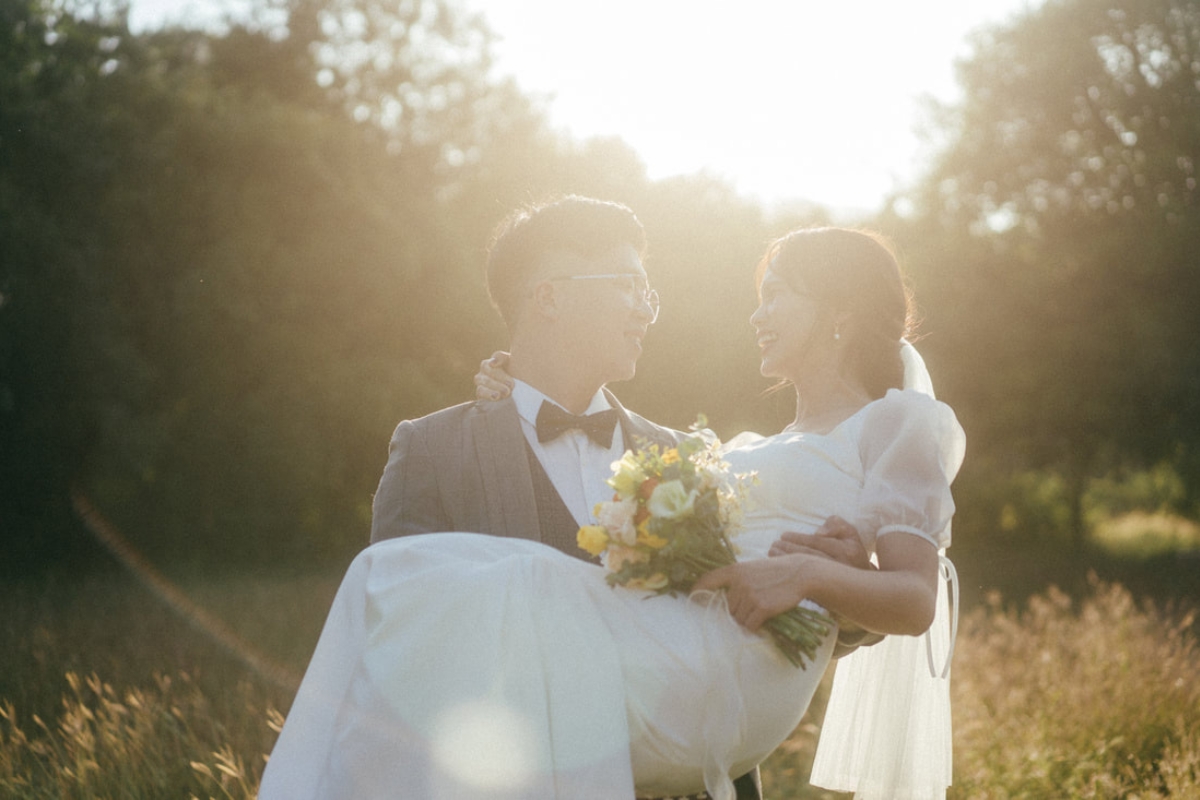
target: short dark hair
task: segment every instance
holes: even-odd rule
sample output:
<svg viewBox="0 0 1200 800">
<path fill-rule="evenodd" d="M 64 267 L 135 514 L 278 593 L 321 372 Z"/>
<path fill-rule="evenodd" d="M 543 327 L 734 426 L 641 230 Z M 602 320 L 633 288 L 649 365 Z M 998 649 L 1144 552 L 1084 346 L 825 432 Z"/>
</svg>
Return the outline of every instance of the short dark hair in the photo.
<svg viewBox="0 0 1200 800">
<path fill-rule="evenodd" d="M 603 255 L 622 245 L 630 245 L 643 257 L 646 246 L 645 233 L 642 224 L 630 209 L 623 204 L 575 195 L 567 195 L 517 209 L 497 226 L 489 243 L 486 265 L 487 288 L 492 302 L 510 329 L 516 321 L 530 279 L 538 268 L 543 256 L 552 252 L 563 252 L 591 258 Z"/>
</svg>

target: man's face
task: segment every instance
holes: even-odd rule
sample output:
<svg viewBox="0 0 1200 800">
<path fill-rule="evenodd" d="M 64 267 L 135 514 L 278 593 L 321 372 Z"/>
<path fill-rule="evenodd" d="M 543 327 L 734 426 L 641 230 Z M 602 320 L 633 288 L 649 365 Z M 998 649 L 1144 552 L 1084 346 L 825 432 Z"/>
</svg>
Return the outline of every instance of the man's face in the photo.
<svg viewBox="0 0 1200 800">
<path fill-rule="evenodd" d="M 563 347 L 579 362 L 579 369 L 601 384 L 629 379 L 634 376 L 644 337 L 657 312 L 657 295 L 649 290 L 646 272 L 635 249 L 629 245 L 622 245 L 595 258 L 587 258 L 572 254 L 563 254 L 554 258 L 548 281 L 553 285 L 561 310 L 558 326 Z"/>
</svg>

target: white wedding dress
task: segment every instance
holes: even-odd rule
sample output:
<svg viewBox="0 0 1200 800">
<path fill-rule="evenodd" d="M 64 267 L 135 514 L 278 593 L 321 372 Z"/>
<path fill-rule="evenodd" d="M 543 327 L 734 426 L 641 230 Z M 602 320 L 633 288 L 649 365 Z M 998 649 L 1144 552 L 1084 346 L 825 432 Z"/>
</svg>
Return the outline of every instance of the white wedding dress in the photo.
<svg viewBox="0 0 1200 800">
<path fill-rule="evenodd" d="M 733 797 L 728 777 L 749 771 L 787 738 L 800 721 L 829 661 L 836 634 L 828 634 L 813 663 L 799 670 L 778 653 L 769 638 L 749 633 L 731 619 L 720 598 L 670 598 L 606 585 L 603 570 L 534 542 L 464 533 L 436 533 L 381 542 L 361 552 L 346 574 L 309 667 L 263 777 L 259 800 L 318 798 L 622 798 L 694 793 L 707 788 L 716 798 Z M 893 390 L 824 435 L 784 433 L 767 437 L 743 435 L 727 446 L 726 458 L 734 472 L 758 472 L 746 498 L 744 526 L 735 539 L 742 559 L 762 558 L 783 531 L 812 531 L 834 513 L 856 524 L 870 552 L 879 535 L 918 535 L 944 549 L 953 508 L 949 487 L 962 457 L 962 433 L 950 408 L 922 394 Z"/>
</svg>

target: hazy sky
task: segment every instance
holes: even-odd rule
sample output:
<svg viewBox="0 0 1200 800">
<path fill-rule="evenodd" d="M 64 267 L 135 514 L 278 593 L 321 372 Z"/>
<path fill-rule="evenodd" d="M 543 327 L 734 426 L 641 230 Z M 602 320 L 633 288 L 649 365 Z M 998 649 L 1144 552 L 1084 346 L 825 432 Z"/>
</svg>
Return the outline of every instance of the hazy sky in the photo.
<svg viewBox="0 0 1200 800">
<path fill-rule="evenodd" d="M 703 170 L 731 181 L 740 191 L 766 201 L 808 199 L 836 208 L 875 209 L 889 191 L 919 173 L 917 126 L 920 97 L 955 98 L 953 60 L 967 52 L 967 34 L 981 25 L 1002 22 L 1038 0 L 877 0 L 742 0 L 737 4 L 673 0 L 605 0 L 601 3 L 566 0 L 464 0 L 469 7 L 483 12 L 501 38 L 497 51 L 500 71 L 514 75 L 525 90 L 550 96 L 550 121 L 577 136 L 618 135 L 636 149 L 654 178 Z M 217 0 L 133 0 L 133 24 L 190 13 L 199 18 L 234 3 Z"/>
</svg>

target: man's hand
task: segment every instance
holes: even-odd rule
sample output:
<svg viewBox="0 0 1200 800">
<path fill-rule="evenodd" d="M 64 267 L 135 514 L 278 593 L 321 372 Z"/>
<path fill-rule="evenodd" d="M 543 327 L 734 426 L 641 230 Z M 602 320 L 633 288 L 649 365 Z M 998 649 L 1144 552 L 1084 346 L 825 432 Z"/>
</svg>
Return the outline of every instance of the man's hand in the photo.
<svg viewBox="0 0 1200 800">
<path fill-rule="evenodd" d="M 813 534 L 785 533 L 770 547 L 769 556 L 783 556 L 795 553 L 804 553 L 830 559 L 851 567 L 862 569 L 875 569 L 855 527 L 839 516 L 830 516 Z M 839 631 L 833 654 L 834 659 L 840 658 L 862 647 L 870 646 L 882 640 L 884 635 L 868 631 L 843 619 L 838 619 Z"/>
<path fill-rule="evenodd" d="M 756 559 L 719 568 L 702 576 L 693 587 L 693 592 L 713 591 L 725 588 L 729 613 L 742 625 L 752 631 L 757 631 L 768 619 L 795 607 L 807 595 L 804 565 L 813 561 L 803 555 L 789 558 L 770 559 Z"/>
<path fill-rule="evenodd" d="M 813 534 L 786 532 L 770 547 L 769 556 L 780 556 L 798 553 L 823 556 L 845 565 L 861 569 L 874 569 L 856 528 L 841 517 L 831 515 Z"/>
</svg>

